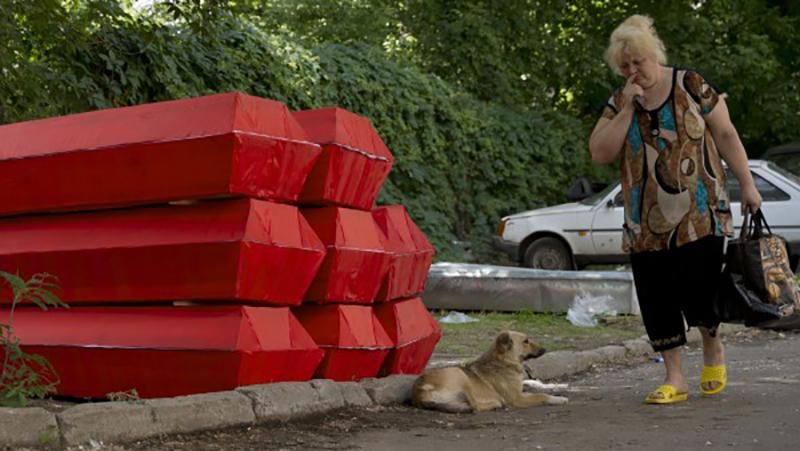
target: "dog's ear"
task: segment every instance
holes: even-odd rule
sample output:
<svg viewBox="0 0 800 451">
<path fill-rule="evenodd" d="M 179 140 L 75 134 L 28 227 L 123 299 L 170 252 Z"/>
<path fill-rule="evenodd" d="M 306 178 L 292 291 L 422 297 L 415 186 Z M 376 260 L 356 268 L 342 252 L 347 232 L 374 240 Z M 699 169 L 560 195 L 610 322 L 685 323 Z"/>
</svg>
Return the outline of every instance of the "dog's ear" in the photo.
<svg viewBox="0 0 800 451">
<path fill-rule="evenodd" d="M 504 331 L 499 335 L 497 336 L 496 341 L 496 347 L 499 351 L 506 352 L 513 348 L 513 339 L 508 331 Z"/>
</svg>

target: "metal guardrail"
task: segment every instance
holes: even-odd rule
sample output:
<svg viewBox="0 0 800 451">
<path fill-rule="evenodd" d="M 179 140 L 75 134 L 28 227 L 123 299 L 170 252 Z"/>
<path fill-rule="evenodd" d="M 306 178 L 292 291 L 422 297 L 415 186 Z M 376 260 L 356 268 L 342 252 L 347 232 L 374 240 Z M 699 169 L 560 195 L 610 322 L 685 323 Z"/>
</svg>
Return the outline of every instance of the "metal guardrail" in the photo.
<svg viewBox="0 0 800 451">
<path fill-rule="evenodd" d="M 566 312 L 578 296 L 611 296 L 610 307 L 620 314 L 640 314 L 632 273 L 619 271 L 556 271 L 487 265 L 454 263 L 438 263 L 432 265 L 422 299 L 429 309 L 477 311 L 511 311 Z"/>
</svg>

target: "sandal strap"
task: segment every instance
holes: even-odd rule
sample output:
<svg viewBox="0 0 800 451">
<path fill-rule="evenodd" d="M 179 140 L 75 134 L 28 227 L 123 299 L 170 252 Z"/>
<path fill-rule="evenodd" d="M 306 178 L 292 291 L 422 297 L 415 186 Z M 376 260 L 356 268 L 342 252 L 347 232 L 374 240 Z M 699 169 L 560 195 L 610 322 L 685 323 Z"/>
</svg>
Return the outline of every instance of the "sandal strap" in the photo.
<svg viewBox="0 0 800 451">
<path fill-rule="evenodd" d="M 726 378 L 726 365 L 719 365 L 717 366 L 704 366 L 701 373 L 701 382 L 724 381 Z"/>
<path fill-rule="evenodd" d="M 651 396 L 659 393 L 663 395 L 663 399 L 670 399 L 677 395 L 677 391 L 673 385 L 668 384 L 664 384 L 659 386 L 654 390 L 648 396 L 653 397 Z"/>
</svg>

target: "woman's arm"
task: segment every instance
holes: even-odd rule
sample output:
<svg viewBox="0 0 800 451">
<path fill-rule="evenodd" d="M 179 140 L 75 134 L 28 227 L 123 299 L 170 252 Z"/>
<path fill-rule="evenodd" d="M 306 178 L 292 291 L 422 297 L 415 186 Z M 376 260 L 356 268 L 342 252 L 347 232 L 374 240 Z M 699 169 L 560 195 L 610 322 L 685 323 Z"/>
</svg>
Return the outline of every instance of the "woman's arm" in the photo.
<svg viewBox="0 0 800 451">
<path fill-rule="evenodd" d="M 737 131 L 730 119 L 729 113 L 724 96 L 720 96 L 718 102 L 712 111 L 705 118 L 714 138 L 718 151 L 740 183 L 741 187 L 741 201 L 742 213 L 749 209 L 752 213 L 760 208 L 762 201 L 761 196 L 756 188 L 749 168 L 747 155 Z"/>
<path fill-rule="evenodd" d="M 599 119 L 590 137 L 589 146 L 593 162 L 599 164 L 608 164 L 614 162 L 619 156 L 623 147 L 627 132 L 630 125 L 633 114 L 633 110 L 629 102 L 617 115 L 610 119 L 604 117 Z"/>
<path fill-rule="evenodd" d="M 627 80 L 622 92 L 623 107 L 612 119 L 600 118 L 594 128 L 589 141 L 589 146 L 593 162 L 600 164 L 608 164 L 613 162 L 618 158 L 623 146 L 635 110 L 633 97 L 643 95 L 643 89 L 637 84 L 633 83 L 634 74 Z"/>
</svg>

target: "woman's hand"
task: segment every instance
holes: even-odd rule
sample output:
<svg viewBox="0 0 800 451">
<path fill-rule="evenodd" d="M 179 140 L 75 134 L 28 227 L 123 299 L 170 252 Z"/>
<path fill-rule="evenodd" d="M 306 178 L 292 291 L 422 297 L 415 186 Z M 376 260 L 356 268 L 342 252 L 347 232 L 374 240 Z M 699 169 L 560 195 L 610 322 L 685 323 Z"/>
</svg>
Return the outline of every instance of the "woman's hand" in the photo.
<svg viewBox="0 0 800 451">
<path fill-rule="evenodd" d="M 636 76 L 635 74 L 630 76 L 627 80 L 622 92 L 625 101 L 625 105 L 623 105 L 623 108 L 629 106 L 635 106 L 634 102 L 635 102 L 636 97 L 643 97 L 644 93 L 643 88 L 639 85 L 633 82 L 633 81 Z"/>
<path fill-rule="evenodd" d="M 753 184 L 742 185 L 741 192 L 741 213 L 744 215 L 747 210 L 752 214 L 756 212 L 761 207 L 762 199 L 760 194 Z"/>
</svg>

